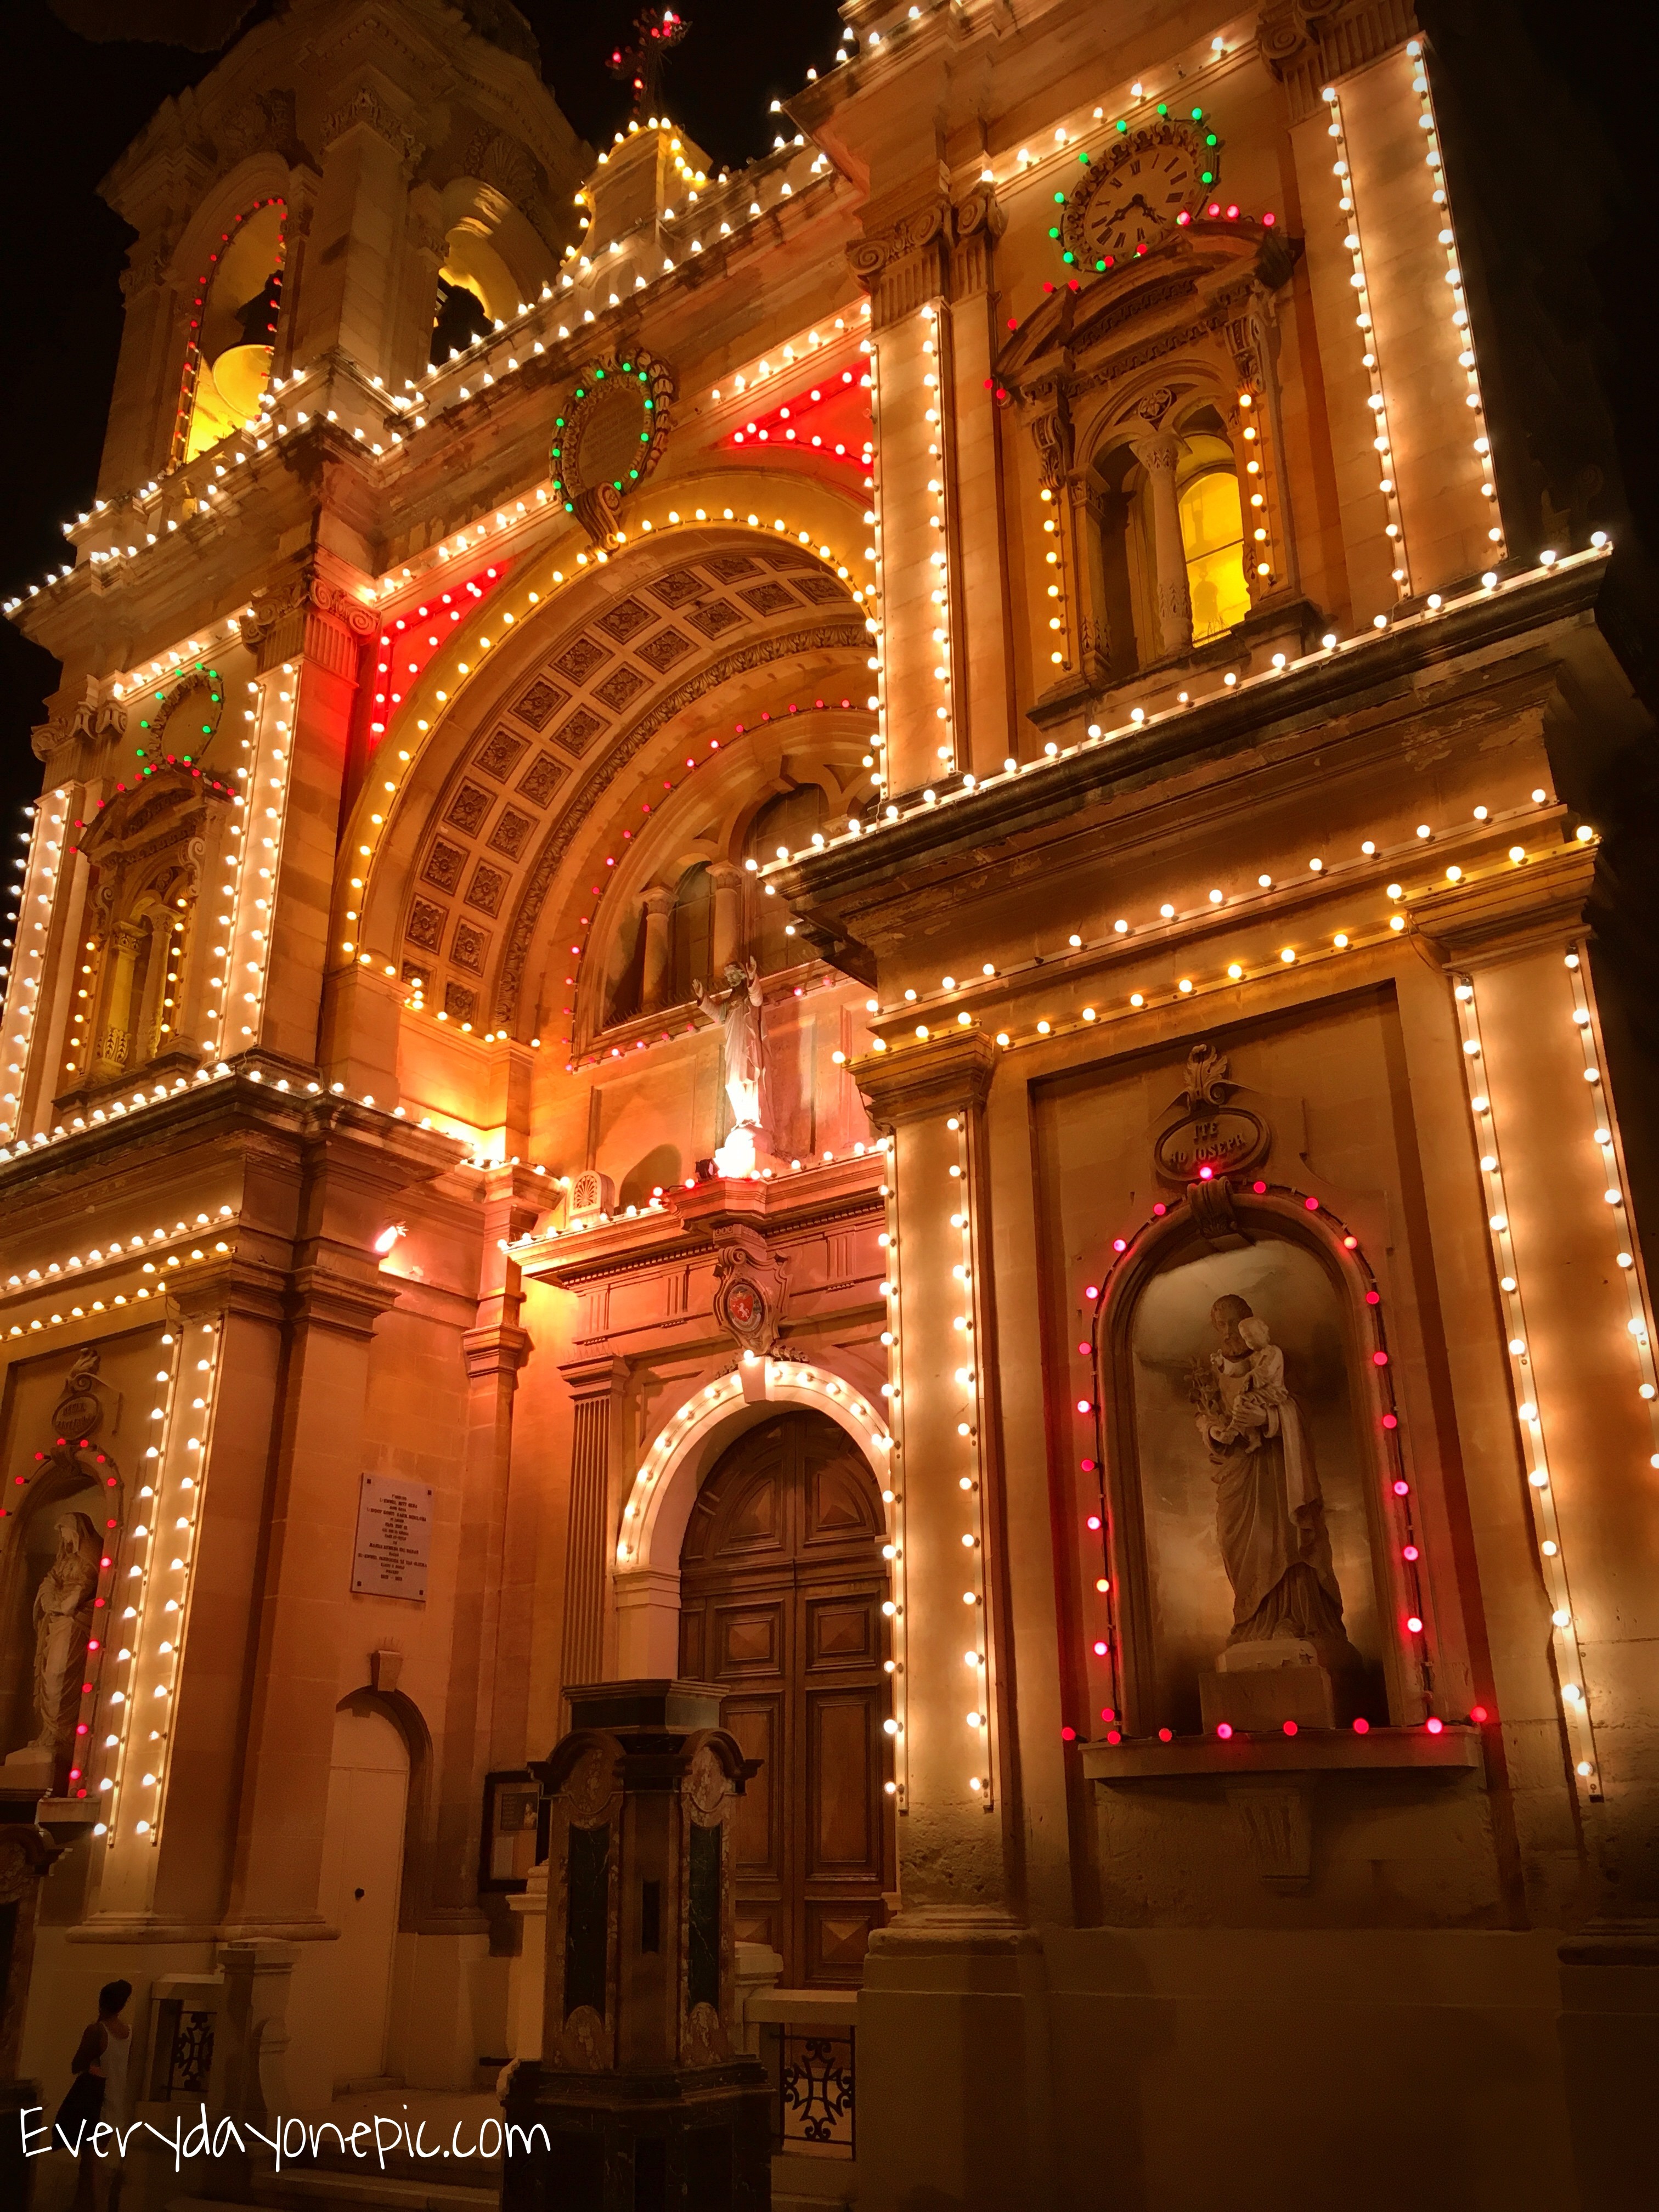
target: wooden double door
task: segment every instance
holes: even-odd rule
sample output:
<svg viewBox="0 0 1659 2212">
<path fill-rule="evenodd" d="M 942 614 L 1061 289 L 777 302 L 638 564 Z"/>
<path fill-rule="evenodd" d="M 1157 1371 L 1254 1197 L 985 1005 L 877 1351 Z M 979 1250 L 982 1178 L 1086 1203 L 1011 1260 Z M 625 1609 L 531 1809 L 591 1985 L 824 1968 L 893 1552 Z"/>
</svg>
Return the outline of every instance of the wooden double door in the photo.
<svg viewBox="0 0 1659 2212">
<path fill-rule="evenodd" d="M 843 1431 L 824 1415 L 790 1412 L 747 1431 L 720 1459 L 702 1487 L 681 1550 L 681 1674 L 729 1685 L 724 1723 L 761 1769 L 749 1785 L 739 1815 L 736 1892 L 738 1939 L 766 1942 L 782 1954 L 784 1986 L 858 1984 L 870 1929 L 881 1924 L 896 1877 L 892 1804 L 883 1786 L 892 1768 L 884 1723 L 892 1710 L 881 1606 L 887 1594 L 882 1498 L 870 1468 Z"/>
</svg>

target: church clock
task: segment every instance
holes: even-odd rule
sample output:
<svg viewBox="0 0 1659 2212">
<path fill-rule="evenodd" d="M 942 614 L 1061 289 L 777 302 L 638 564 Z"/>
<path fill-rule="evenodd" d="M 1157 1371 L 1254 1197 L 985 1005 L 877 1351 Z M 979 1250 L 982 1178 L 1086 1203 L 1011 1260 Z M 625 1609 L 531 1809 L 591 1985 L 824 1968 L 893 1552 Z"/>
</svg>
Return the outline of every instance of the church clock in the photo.
<svg viewBox="0 0 1659 2212">
<path fill-rule="evenodd" d="M 1068 199 L 1056 232 L 1068 266 L 1104 271 L 1145 255 L 1192 221 L 1215 183 L 1218 165 L 1218 141 L 1199 112 L 1191 119 L 1167 118 L 1128 133 L 1091 162 L 1089 171 Z"/>
</svg>

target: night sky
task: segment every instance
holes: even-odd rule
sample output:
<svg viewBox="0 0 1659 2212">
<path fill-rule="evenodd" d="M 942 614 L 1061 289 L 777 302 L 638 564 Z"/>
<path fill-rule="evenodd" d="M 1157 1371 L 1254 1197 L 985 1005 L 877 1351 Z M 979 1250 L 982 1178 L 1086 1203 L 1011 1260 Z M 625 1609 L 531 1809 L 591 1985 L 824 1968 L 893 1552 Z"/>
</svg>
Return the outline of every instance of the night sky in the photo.
<svg viewBox="0 0 1659 2212">
<path fill-rule="evenodd" d="M 1 47 L 9 94 L 0 154 L 8 250 L 0 368 L 0 596 L 9 596 L 64 558 L 60 523 L 90 503 L 118 342 L 126 227 L 96 196 L 96 183 L 163 99 L 204 76 L 216 57 L 183 44 L 80 36 L 64 19 L 93 28 L 149 27 L 206 38 L 237 14 L 237 0 L 9 0 Z M 1591 329 L 1612 407 L 1631 506 L 1649 545 L 1659 543 L 1659 434 L 1656 434 L 1651 173 L 1659 70 L 1657 11 L 1629 7 L 1573 13 L 1544 0 L 1419 0 L 1422 18 L 1458 56 L 1462 95 L 1480 110 L 1489 195 L 1546 312 L 1565 313 Z M 767 149 L 778 125 L 769 102 L 799 89 L 809 65 L 829 65 L 841 31 L 835 0 L 687 0 L 692 32 L 670 64 L 668 108 L 719 162 L 737 164 Z M 576 130 L 599 146 L 627 116 L 629 94 L 604 64 L 628 32 L 640 0 L 522 0 L 542 49 L 544 73 Z M 0 623 L 0 823 L 9 838 L 16 804 L 40 788 L 27 734 L 58 676 L 52 659 Z M 1599 22 L 1601 40 L 1563 46 L 1563 26 Z M 245 24 L 276 12 L 276 0 L 255 0 Z"/>
</svg>

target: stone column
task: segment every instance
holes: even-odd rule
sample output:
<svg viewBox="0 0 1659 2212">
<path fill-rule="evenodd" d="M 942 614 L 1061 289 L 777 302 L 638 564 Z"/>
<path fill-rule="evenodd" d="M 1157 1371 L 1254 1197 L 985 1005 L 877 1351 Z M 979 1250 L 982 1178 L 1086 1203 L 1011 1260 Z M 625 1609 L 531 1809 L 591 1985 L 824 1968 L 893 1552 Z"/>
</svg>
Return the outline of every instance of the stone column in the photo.
<svg viewBox="0 0 1659 2212">
<path fill-rule="evenodd" d="M 1154 542 L 1156 606 L 1164 656 L 1175 656 L 1189 651 L 1192 644 L 1192 614 L 1180 521 L 1176 477 L 1180 444 L 1172 432 L 1158 432 L 1137 442 L 1133 449 L 1148 477 Z"/>
<path fill-rule="evenodd" d="M 672 918 L 677 893 L 669 886 L 655 884 L 647 887 L 641 895 L 643 946 L 641 1012 L 655 1012 L 666 1003 L 672 983 Z"/>
<path fill-rule="evenodd" d="M 106 1080 L 120 1074 L 126 1066 L 133 1030 L 133 987 L 137 960 L 145 941 L 143 929 L 125 923 L 112 930 L 106 955 L 108 964 L 107 979 L 102 994 L 102 1014 L 96 1050 L 89 1072 L 93 1080 Z"/>
<path fill-rule="evenodd" d="M 899 1305 L 895 1481 L 902 1515 L 905 1795 L 898 1823 L 900 1911 L 870 1942 L 860 2004 L 860 2168 L 874 2178 L 876 2212 L 894 2212 L 951 2174 L 951 2200 L 984 2205 L 1048 2203 L 1045 2115 L 1048 2016 L 1041 1942 L 1024 1923 L 1023 1826 L 1000 1458 L 989 1177 L 982 1120 L 996 1060 L 989 1038 L 971 1030 L 854 1066 L 878 1126 L 890 1133 Z M 951 2068 L 938 2066 L 940 2048 L 957 2054 Z M 963 1663 L 969 1649 L 983 1654 L 982 1667 Z M 926 2107 L 930 2125 L 918 2130 L 914 2114 Z"/>
<path fill-rule="evenodd" d="M 708 866 L 711 897 L 710 968 L 712 978 L 718 981 L 728 963 L 741 961 L 743 943 L 742 902 L 744 871 L 736 862 L 715 861 Z"/>
<path fill-rule="evenodd" d="M 574 1401 L 561 1665 L 561 1683 L 589 1683 L 604 1675 L 605 1616 L 611 1543 L 609 1498 L 613 1413 L 627 1379 L 627 1368 L 623 1361 L 609 1357 L 563 1365 L 562 1370 Z"/>
<path fill-rule="evenodd" d="M 271 2120 L 289 2109 L 286 2063 L 289 2039 L 287 2008 L 299 1947 L 279 1940 L 238 1940 L 219 1944 L 216 1963 L 223 1977 L 223 1991 L 216 2020 L 207 2105 L 216 2121 L 221 2115 L 235 2122 L 244 2139 L 241 2150 L 228 2141 L 222 2160 L 213 2160 L 214 2185 L 231 2191 L 240 2201 L 247 2201 L 255 2147 L 246 2139 L 249 2126 L 270 2133 Z"/>
</svg>

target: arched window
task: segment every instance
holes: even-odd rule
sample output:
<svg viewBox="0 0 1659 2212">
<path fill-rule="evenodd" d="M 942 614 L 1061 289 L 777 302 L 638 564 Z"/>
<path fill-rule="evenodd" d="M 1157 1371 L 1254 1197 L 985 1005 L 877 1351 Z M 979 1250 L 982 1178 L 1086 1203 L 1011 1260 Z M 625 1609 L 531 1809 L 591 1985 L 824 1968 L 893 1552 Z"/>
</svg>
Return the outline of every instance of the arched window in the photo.
<svg viewBox="0 0 1659 2212">
<path fill-rule="evenodd" d="M 259 411 L 260 398 L 270 380 L 283 268 L 285 203 L 273 197 L 239 218 L 210 264 L 192 307 L 175 459 L 187 462 L 237 429 Z"/>
<path fill-rule="evenodd" d="M 823 827 L 827 811 L 825 794 L 817 784 L 804 784 L 769 801 L 755 817 L 745 841 L 745 855 L 763 865 L 778 859 L 781 850 L 792 854 L 810 844 L 813 833 Z M 763 975 L 794 965 L 804 956 L 796 941 L 784 934 L 788 919 L 783 901 L 758 889 L 753 893 L 753 915 L 749 945 Z"/>
<path fill-rule="evenodd" d="M 1192 616 L 1193 640 L 1195 645 L 1230 629 L 1249 613 L 1251 600 L 1243 561 L 1244 525 L 1235 458 L 1212 410 L 1206 407 L 1180 433 L 1184 451 L 1177 472 L 1179 519 Z"/>
</svg>

